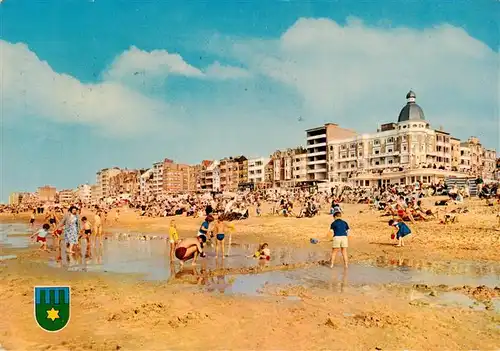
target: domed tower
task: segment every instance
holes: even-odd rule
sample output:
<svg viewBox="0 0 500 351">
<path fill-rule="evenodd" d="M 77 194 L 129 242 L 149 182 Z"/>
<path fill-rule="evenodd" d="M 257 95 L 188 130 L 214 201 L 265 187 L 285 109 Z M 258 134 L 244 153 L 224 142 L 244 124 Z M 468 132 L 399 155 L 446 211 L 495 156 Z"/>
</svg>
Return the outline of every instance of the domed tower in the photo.
<svg viewBox="0 0 500 351">
<path fill-rule="evenodd" d="M 398 119 L 398 123 L 416 120 L 421 121 L 425 121 L 425 117 L 424 113 L 422 109 L 416 102 L 416 94 L 411 90 L 406 94 L 407 103 L 400 112 Z"/>
</svg>

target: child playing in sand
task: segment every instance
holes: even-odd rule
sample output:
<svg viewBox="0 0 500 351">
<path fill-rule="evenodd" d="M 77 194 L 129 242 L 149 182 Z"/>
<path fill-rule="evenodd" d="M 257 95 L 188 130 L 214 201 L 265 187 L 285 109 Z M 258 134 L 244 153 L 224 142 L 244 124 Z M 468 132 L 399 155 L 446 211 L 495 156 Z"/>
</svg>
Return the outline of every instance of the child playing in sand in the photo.
<svg viewBox="0 0 500 351">
<path fill-rule="evenodd" d="M 179 241 L 179 236 L 176 227 L 175 220 L 171 220 L 170 222 L 169 233 L 170 254 L 170 260 L 172 261 L 174 260 L 175 252 L 175 247 L 176 245 Z"/>
<path fill-rule="evenodd" d="M 263 244 L 259 246 L 259 248 L 252 257 L 257 258 L 261 260 L 270 260 L 271 251 L 270 250 L 267 243 L 263 243 Z"/>
<path fill-rule="evenodd" d="M 348 243 L 348 238 L 349 226 L 347 222 L 341 219 L 343 213 L 336 211 L 338 212 L 334 212 L 334 216 L 335 220 L 330 224 L 330 230 L 333 235 L 333 241 L 331 259 L 331 266 L 333 269 L 335 258 L 340 250 L 342 256 L 345 268 L 349 267 L 348 266 L 348 257 L 347 253 Z"/>
<path fill-rule="evenodd" d="M 410 229 L 404 222 L 392 219 L 388 222 L 389 226 L 395 227 L 394 228 L 396 232 L 396 233 L 391 235 L 391 238 L 395 238 L 398 240 L 398 244 L 395 245 L 399 247 L 404 246 L 404 242 L 403 238 L 411 234 L 411 230 Z"/>
<path fill-rule="evenodd" d="M 40 250 L 46 251 L 46 252 L 50 251 L 47 248 L 46 238 L 48 234 L 48 230 L 50 229 L 50 225 L 48 224 L 44 224 L 41 229 L 40 229 L 31 236 L 32 240 L 36 235 L 36 242 L 40 242 L 41 243 Z"/>
<path fill-rule="evenodd" d="M 257 217 L 260 217 L 261 215 L 261 205 L 259 201 L 257 204 L 256 213 Z"/>
</svg>

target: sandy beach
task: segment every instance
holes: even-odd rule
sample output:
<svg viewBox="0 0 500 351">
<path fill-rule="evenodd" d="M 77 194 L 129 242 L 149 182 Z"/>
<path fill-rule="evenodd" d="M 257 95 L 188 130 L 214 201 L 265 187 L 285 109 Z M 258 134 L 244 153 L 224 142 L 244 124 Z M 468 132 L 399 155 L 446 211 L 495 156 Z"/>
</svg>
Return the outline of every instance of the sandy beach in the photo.
<svg viewBox="0 0 500 351">
<path fill-rule="evenodd" d="M 0 245 L 0 256 L 16 255 L 15 259 L 0 260 L 0 308 L 4 317 L 0 322 L 0 345 L 7 350 L 63 350 L 258 349 L 318 350 L 323 349 L 495 349 L 500 346 L 498 299 L 500 295 L 500 255 L 500 231 L 496 230 L 496 209 L 478 200 L 467 202 L 468 213 L 460 215 L 458 224 L 442 225 L 437 220 L 410 225 L 414 233 L 403 248 L 394 247 L 387 218 L 369 210 L 367 205 L 344 205 L 345 217 L 351 228 L 349 254 L 352 263 L 346 275 L 339 266 L 332 269 L 320 265 L 332 247 L 327 233 L 332 218 L 325 213 L 313 218 L 301 219 L 265 215 L 235 222 L 234 242 L 238 245 L 268 242 L 271 249 L 288 248 L 292 259 L 278 258 L 263 266 L 247 258 L 241 266 L 233 265 L 230 259 L 223 267 L 211 266 L 200 273 L 188 266 L 183 273 L 174 272 L 171 278 L 143 280 L 140 274 L 71 271 L 46 264 L 55 254 L 37 251 L 37 245 L 21 248 Z M 67 327 L 59 333 L 48 333 L 40 329 L 33 318 L 33 288 L 37 285 L 71 285 L 71 319 Z M 166 234 L 170 218 L 141 218 L 131 210 L 121 210 L 120 220 L 114 224 L 112 214 L 105 227 L 110 242 L 117 233 L 128 233 L 130 247 L 139 243 L 129 236 Z M 250 279 L 264 274 L 274 274 L 253 294 L 229 293 L 212 282 L 219 277 L 230 287 L 232 280 Z M 181 238 L 194 235 L 201 220 L 177 216 L 176 220 Z M 320 283 L 301 280 L 302 271 L 320 272 L 318 276 L 327 277 Z M 27 222 L 27 217 L 2 216 L 1 223 Z M 287 273 L 288 282 L 278 285 L 271 277 Z M 293 252 L 306 252 L 309 258 L 302 261 L 294 256 Z M 390 281 L 392 276 L 413 277 L 409 280 Z M 319 238 L 317 246 L 310 243 L 309 238 Z M 158 245 L 165 245 L 161 238 L 156 238 Z M 204 261 L 215 261 L 210 255 Z M 425 199 L 430 204 L 436 199 Z"/>
</svg>

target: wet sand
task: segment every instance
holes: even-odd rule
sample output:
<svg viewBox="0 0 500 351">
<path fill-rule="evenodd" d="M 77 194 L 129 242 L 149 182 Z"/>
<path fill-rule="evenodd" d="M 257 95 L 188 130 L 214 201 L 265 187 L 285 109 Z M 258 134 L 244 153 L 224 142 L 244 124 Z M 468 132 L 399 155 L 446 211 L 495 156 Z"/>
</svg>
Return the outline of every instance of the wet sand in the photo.
<svg viewBox="0 0 500 351">
<path fill-rule="evenodd" d="M 392 247 L 386 218 L 370 212 L 365 205 L 345 205 L 345 218 L 351 226 L 350 253 L 353 262 L 346 275 L 340 267 L 331 270 L 321 264 L 332 243 L 325 241 L 331 216 L 323 215 L 310 219 L 271 217 L 254 218 L 236 223 L 234 256 L 216 265 L 214 257 L 209 257 L 194 271 L 190 266 L 180 273 L 176 267 L 172 273 L 167 258 L 161 258 L 168 246 L 162 236 L 169 224 L 169 218 L 139 218 L 131 211 L 124 211 L 118 223 L 107 224 L 111 232 L 101 264 L 75 260 L 72 270 L 67 260 L 59 267 L 53 263 L 53 253 L 38 252 L 33 244 L 23 248 L 21 233 L 15 233 L 17 248 L 0 240 L 0 256 L 16 255 L 0 261 L 0 308 L 4 317 L 0 321 L 0 345 L 7 350 L 78 349 L 295 349 L 497 349 L 500 345 L 499 288 L 499 231 L 495 230 L 495 210 L 477 201 L 469 204 L 470 213 L 462 215 L 459 223 L 446 226 L 433 222 L 416 224 L 412 237 L 404 248 Z M 53 334 L 42 331 L 33 319 L 33 289 L 34 285 L 70 285 L 72 300 L 71 321 L 63 331 Z M 275 253 L 272 261 L 263 265 L 243 256 L 262 240 L 268 242 Z M 202 220 L 176 217 L 181 237 L 195 233 Z M 141 235 L 158 237 L 148 241 L 136 240 Z M 309 243 L 311 236 L 323 240 L 315 246 Z M 120 239 L 118 233 L 128 233 L 128 239 Z M 5 216 L 0 218 L 4 224 L 13 219 Z M 145 269 L 130 273 L 133 266 Z M 131 258 L 120 257 L 122 252 Z"/>
</svg>

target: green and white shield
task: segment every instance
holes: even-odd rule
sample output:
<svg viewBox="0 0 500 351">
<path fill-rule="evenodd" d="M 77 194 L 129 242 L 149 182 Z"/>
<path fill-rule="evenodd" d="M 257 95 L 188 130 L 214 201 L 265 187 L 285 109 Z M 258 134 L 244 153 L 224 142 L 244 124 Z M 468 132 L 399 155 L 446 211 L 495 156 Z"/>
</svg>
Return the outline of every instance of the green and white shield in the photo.
<svg viewBox="0 0 500 351">
<path fill-rule="evenodd" d="M 68 324 L 70 317 L 70 287 L 35 287 L 34 292 L 34 313 L 36 321 L 41 328 L 49 332 L 56 332 L 61 330 Z"/>
</svg>

